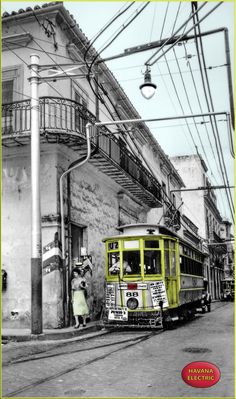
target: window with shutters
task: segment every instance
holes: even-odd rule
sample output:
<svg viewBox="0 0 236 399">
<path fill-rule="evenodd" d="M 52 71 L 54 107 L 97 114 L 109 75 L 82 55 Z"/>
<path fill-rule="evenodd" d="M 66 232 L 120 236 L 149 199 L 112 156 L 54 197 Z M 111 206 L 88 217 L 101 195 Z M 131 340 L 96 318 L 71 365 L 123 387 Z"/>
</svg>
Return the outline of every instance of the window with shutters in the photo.
<svg viewBox="0 0 236 399">
<path fill-rule="evenodd" d="M 2 70 L 2 104 L 10 103 L 14 101 L 18 101 L 24 99 L 23 86 L 23 65 L 14 65 L 16 66 L 7 67 L 3 67 Z"/>
<path fill-rule="evenodd" d="M 15 125 L 17 122 L 17 117 L 16 110 L 14 114 L 11 105 L 3 106 L 6 104 L 11 104 L 15 101 L 22 100 L 23 98 L 23 65 L 16 65 L 18 66 L 4 67 L 2 70 L 2 106 L 3 104 L 2 111 L 2 133 L 6 134 L 10 133 L 15 130 Z"/>
<path fill-rule="evenodd" d="M 13 85 L 14 81 L 12 80 L 7 80 L 2 82 L 2 104 L 11 103 L 13 102 Z"/>
<path fill-rule="evenodd" d="M 77 106 L 75 112 L 75 127 L 76 131 L 78 131 L 84 134 L 86 133 L 86 129 L 87 119 L 84 117 L 85 113 L 86 112 L 84 112 L 87 107 L 87 101 L 76 91 L 75 90 L 74 97 L 76 103 L 81 104 Z M 81 106 L 82 104 L 82 108 Z"/>
</svg>

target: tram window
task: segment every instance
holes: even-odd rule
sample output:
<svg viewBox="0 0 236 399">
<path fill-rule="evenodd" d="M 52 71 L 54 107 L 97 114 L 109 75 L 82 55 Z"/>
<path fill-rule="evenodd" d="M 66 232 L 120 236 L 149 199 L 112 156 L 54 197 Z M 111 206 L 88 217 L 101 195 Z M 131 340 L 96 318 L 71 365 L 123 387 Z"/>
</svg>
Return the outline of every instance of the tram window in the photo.
<svg viewBox="0 0 236 399">
<path fill-rule="evenodd" d="M 157 240 L 145 240 L 145 248 L 154 248 L 158 249 L 159 247 L 159 241 Z"/>
<path fill-rule="evenodd" d="M 165 251 L 164 253 L 165 261 L 165 275 L 166 277 L 170 276 L 170 272 L 169 257 L 169 251 Z"/>
<path fill-rule="evenodd" d="M 144 251 L 144 273 L 147 274 L 161 274 L 161 255 L 160 251 Z"/>
<path fill-rule="evenodd" d="M 179 245 L 179 252 L 181 256 L 183 253 L 183 249 L 182 245 Z"/>
<path fill-rule="evenodd" d="M 172 252 L 171 257 L 171 272 L 172 276 L 175 276 L 176 274 L 176 259 L 175 252 Z"/>
<path fill-rule="evenodd" d="M 169 249 L 169 241 L 168 240 L 164 240 L 164 249 Z"/>
<path fill-rule="evenodd" d="M 123 254 L 123 273 L 124 275 L 135 274 L 141 274 L 140 263 L 141 265 L 140 258 L 140 251 L 124 251 Z"/>
<path fill-rule="evenodd" d="M 172 241 L 170 241 L 170 249 L 174 250 L 175 248 L 175 243 Z"/>
<path fill-rule="evenodd" d="M 119 252 L 113 252 L 108 254 L 108 268 L 109 274 L 118 274 L 120 269 L 120 256 Z"/>
</svg>

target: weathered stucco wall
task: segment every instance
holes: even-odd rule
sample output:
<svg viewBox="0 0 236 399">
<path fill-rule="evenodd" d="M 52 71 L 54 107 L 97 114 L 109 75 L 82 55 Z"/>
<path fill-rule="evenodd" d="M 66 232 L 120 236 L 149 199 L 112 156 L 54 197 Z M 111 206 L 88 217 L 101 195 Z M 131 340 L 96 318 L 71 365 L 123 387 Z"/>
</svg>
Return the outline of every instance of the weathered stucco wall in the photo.
<svg viewBox="0 0 236 399">
<path fill-rule="evenodd" d="M 2 171 L 2 267 L 8 273 L 7 283 L 7 287 L 2 296 L 2 320 L 10 326 L 30 326 L 31 298 L 31 183 L 30 160 L 30 149 L 28 145 L 25 149 L 17 148 L 17 154 L 12 150 L 3 150 Z M 56 185 L 56 157 L 54 152 L 49 151 L 42 147 L 41 160 L 41 210 L 42 216 L 56 213 L 57 209 L 56 194 L 57 196 Z M 58 228 L 49 224 L 49 227 L 43 227 L 42 232 L 42 241 L 43 245 L 53 240 L 54 235 Z M 47 292 L 49 287 L 56 292 L 55 290 L 58 285 L 58 280 L 56 276 L 48 285 L 47 278 L 43 279 L 44 286 L 43 295 L 43 299 L 47 302 Z M 47 324 L 47 312 L 45 312 L 45 321 Z M 53 299 L 50 295 L 50 301 L 52 304 Z"/>
<path fill-rule="evenodd" d="M 121 192 L 121 187 L 108 177 L 101 173 L 89 163 L 87 163 L 81 167 L 75 170 L 71 174 L 71 222 L 72 222 L 84 228 L 84 241 L 83 245 L 87 247 L 88 254 L 92 256 L 93 266 L 93 274 L 91 278 L 88 272 L 86 276 L 89 284 L 89 294 L 88 301 L 92 318 L 97 317 L 101 311 L 102 301 L 103 303 L 105 268 L 104 264 L 105 258 L 105 247 L 102 241 L 103 238 L 110 235 L 119 234 L 116 228 L 119 223 L 125 224 L 146 221 L 146 213 L 145 208 L 133 200 L 126 194 Z M 65 169 L 66 165 L 64 155 L 59 160 L 60 168 Z"/>
<path fill-rule="evenodd" d="M 31 215 L 30 150 L 28 146 L 23 149 L 17 147 L 17 153 L 13 150 L 4 151 L 3 158 L 2 225 L 2 241 L 3 247 L 2 254 L 3 268 L 8 272 L 8 283 L 7 288 L 3 293 L 2 305 L 3 309 L 3 321 L 5 326 L 14 327 L 29 327 L 31 312 Z M 71 221 L 84 228 L 84 244 L 93 260 L 93 274 L 91 278 L 87 272 L 87 277 L 89 284 L 89 295 L 88 300 L 91 318 L 97 317 L 101 310 L 104 291 L 104 262 L 105 254 L 102 239 L 106 236 L 118 233 L 116 226 L 121 222 L 122 224 L 146 221 L 146 208 L 133 200 L 127 194 L 120 192 L 121 187 L 88 163 L 81 168 L 71 173 Z M 54 145 L 41 145 L 41 203 L 42 225 L 42 245 L 44 249 L 48 246 L 60 239 L 60 227 L 58 179 L 61 174 L 75 158 L 75 154 L 65 147 Z M 63 326 L 63 285 L 62 266 L 58 255 L 43 271 L 43 313 L 44 327 L 56 328 Z M 64 183 L 64 198 L 65 216 L 67 216 L 67 186 L 65 178 Z"/>
<path fill-rule="evenodd" d="M 195 188 L 200 186 L 204 186 L 204 171 L 200 159 L 196 156 L 181 156 L 177 157 L 172 157 L 171 161 L 178 172 L 181 176 L 187 188 Z M 204 198 L 204 192 L 202 189 L 201 191 L 183 192 L 181 194 L 184 203 L 182 208 L 183 212 L 199 229 L 198 234 L 202 237 L 206 237 L 205 215 Z"/>
</svg>

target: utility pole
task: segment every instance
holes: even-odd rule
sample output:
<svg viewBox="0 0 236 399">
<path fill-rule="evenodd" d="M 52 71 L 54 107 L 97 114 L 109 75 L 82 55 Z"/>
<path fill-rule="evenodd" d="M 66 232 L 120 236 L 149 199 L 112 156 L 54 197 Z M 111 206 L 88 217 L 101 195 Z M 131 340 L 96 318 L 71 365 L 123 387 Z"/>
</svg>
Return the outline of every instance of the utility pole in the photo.
<svg viewBox="0 0 236 399">
<path fill-rule="evenodd" d="M 39 63 L 39 55 L 31 55 L 31 63 L 30 67 L 31 71 L 31 76 L 29 79 L 31 87 L 31 334 L 41 334 L 43 329 L 42 308 L 42 265 L 41 220 L 40 191 L 40 142 L 39 119 L 39 102 L 38 91 L 39 79 L 38 75 Z"/>
</svg>

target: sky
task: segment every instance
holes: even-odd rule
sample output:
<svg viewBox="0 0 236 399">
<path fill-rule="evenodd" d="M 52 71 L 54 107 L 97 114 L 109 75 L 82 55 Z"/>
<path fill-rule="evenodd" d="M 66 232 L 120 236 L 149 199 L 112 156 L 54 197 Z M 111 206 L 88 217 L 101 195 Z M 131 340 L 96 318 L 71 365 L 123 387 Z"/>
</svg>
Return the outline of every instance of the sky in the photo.
<svg viewBox="0 0 236 399">
<path fill-rule="evenodd" d="M 161 51 L 158 55 L 163 56 L 151 66 L 152 81 L 158 86 L 155 95 L 149 100 L 144 99 L 140 93 L 139 87 L 144 81 L 145 62 L 151 57 L 156 50 L 149 51 L 110 61 L 106 63 L 139 113 L 142 118 L 163 118 L 204 112 L 208 111 L 201 79 L 195 43 L 191 40 L 182 45 L 177 45 L 164 56 Z M 221 176 L 214 136 L 208 118 L 196 118 L 188 120 L 188 127 L 183 119 L 168 121 L 148 123 L 149 128 L 164 151 L 169 156 L 196 154 L 197 149 L 202 156 L 208 168 L 208 177 L 213 185 L 222 185 L 223 181 Z M 114 41 L 100 56 L 104 58 L 123 53 L 125 49 L 170 37 L 189 17 L 191 9 L 191 2 L 185 1 L 180 3 L 175 1 L 166 2 L 151 1 L 142 12 Z M 203 48 L 214 108 L 215 112 L 229 111 L 229 93 L 227 83 L 227 78 L 224 40 L 223 33 L 218 33 L 203 38 Z M 110 1 L 101 2 L 84 1 L 65 1 L 64 5 L 74 17 L 85 35 L 90 41 L 118 11 L 127 7 L 132 2 Z M 201 22 L 201 32 L 227 27 L 229 31 L 231 66 L 234 72 L 234 2 L 219 3 L 210 1 L 199 12 L 200 19 L 218 4 L 218 8 Z M 94 48 L 99 51 L 107 44 L 123 25 L 123 29 L 129 20 L 145 3 L 137 1 L 119 19 L 108 28 L 94 44 Z M 219 133 L 229 185 L 234 185 L 234 161 L 230 153 L 227 126 L 224 116 L 217 116 Z M 16 10 L 45 2 L 20 2 L 10 1 L 2 3 L 2 12 Z M 224 190 L 216 190 L 218 204 L 221 214 L 224 218 L 231 218 Z M 192 27 L 191 21 L 185 29 L 185 33 Z M 204 2 L 198 2 L 199 9 Z M 188 35 L 194 34 L 193 29 Z"/>
</svg>

